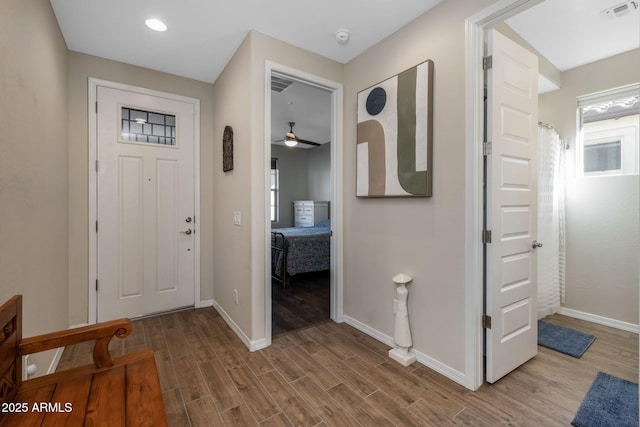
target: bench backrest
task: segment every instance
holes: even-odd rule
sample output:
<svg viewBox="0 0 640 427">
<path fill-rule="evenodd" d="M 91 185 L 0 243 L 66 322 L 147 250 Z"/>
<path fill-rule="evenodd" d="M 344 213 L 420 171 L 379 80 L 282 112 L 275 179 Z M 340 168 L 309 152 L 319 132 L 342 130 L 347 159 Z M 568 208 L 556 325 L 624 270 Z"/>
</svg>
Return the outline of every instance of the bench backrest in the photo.
<svg viewBox="0 0 640 427">
<path fill-rule="evenodd" d="M 22 361 L 19 352 L 19 344 L 22 338 L 22 296 L 18 295 L 13 297 L 0 307 L 0 354 L 2 357 L 0 360 L 0 402 L 10 402 L 14 400 L 18 390 L 22 383 Z M 2 412 L 0 412 L 0 420 L 2 417 Z"/>
</svg>

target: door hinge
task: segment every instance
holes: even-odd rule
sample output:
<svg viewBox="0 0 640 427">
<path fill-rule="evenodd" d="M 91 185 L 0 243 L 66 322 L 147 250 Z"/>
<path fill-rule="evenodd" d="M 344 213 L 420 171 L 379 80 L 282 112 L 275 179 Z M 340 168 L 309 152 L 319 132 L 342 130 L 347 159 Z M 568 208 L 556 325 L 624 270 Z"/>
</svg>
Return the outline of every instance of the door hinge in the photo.
<svg viewBox="0 0 640 427">
<path fill-rule="evenodd" d="M 491 234 L 491 230 L 486 230 L 486 229 L 482 231 L 482 243 L 491 243 L 492 238 Z"/>
<path fill-rule="evenodd" d="M 95 163 L 95 172 L 97 173 L 99 170 L 99 162 L 96 158 Z"/>
<path fill-rule="evenodd" d="M 483 70 L 487 70 L 492 68 L 492 56 L 487 56 L 483 57 Z"/>
<path fill-rule="evenodd" d="M 98 111 L 98 103 L 96 100 L 95 105 L 95 112 L 97 115 Z"/>
<path fill-rule="evenodd" d="M 95 230 L 97 234 L 98 231 L 98 221 L 96 221 L 95 224 Z"/>
<path fill-rule="evenodd" d="M 492 152 L 492 143 L 490 142 L 483 142 L 483 156 L 487 156 L 491 154 Z"/>
<path fill-rule="evenodd" d="M 484 314 L 482 316 L 482 327 L 485 329 L 491 329 L 491 316 Z"/>
<path fill-rule="evenodd" d="M 96 291 L 98 291 L 98 279 L 96 279 L 95 286 Z"/>
</svg>

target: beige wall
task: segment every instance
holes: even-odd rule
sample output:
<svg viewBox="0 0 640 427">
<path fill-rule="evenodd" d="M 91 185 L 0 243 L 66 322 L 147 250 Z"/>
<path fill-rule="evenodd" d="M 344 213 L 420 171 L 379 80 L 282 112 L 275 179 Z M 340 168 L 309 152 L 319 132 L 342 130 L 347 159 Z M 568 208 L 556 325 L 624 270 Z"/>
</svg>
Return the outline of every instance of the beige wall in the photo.
<svg viewBox="0 0 640 427">
<path fill-rule="evenodd" d="M 216 302 L 233 320 L 250 340 L 256 341 L 265 338 L 265 266 L 266 256 L 264 243 L 266 232 L 265 190 L 267 183 L 265 179 L 265 151 L 270 145 L 264 136 L 265 80 L 265 64 L 267 60 L 337 82 L 342 82 L 343 66 L 336 62 L 256 32 L 251 31 L 214 85 L 215 112 L 214 117 L 215 153 L 221 153 L 221 137 L 225 124 L 234 127 L 234 171 L 223 173 L 221 162 L 214 162 L 214 195 L 217 205 L 214 217 L 214 228 L 216 233 L 214 257 L 215 285 L 214 293 Z M 242 223 L 240 227 L 232 225 L 233 211 L 242 211 Z M 233 299 L 233 289 L 239 290 L 239 304 L 235 306 Z"/>
<path fill-rule="evenodd" d="M 69 316 L 70 325 L 88 322 L 88 215 L 88 141 L 87 104 L 88 78 L 90 77 L 152 89 L 200 99 L 200 207 L 199 231 L 201 238 L 201 300 L 213 299 L 213 265 L 210 261 L 213 257 L 213 212 L 214 208 L 213 195 L 213 85 L 206 83 L 70 51 L 68 55 L 68 78 L 69 150 Z"/>
<path fill-rule="evenodd" d="M 264 194 L 267 184 L 264 173 L 264 167 L 265 149 L 270 148 L 270 141 L 265 142 L 264 134 L 265 124 L 264 116 L 265 94 L 265 64 L 267 60 L 299 70 L 334 82 L 341 83 L 343 79 L 343 65 L 327 58 L 290 45 L 265 35 L 252 31 L 250 35 L 252 42 L 252 68 L 251 85 L 254 98 L 252 104 L 252 132 L 255 136 L 252 154 L 252 202 L 254 231 L 252 235 L 252 277 L 253 317 L 252 328 L 254 337 L 262 337 L 266 334 L 264 322 L 265 315 L 264 308 L 264 299 L 272 297 L 265 295 L 265 280 L 264 276 L 266 256 L 264 245 L 265 233 L 269 231 L 265 229 L 265 207 Z"/>
<path fill-rule="evenodd" d="M 318 201 L 331 201 L 331 152 L 332 144 L 329 143 L 307 150 L 308 166 L 308 178 L 307 182 L 308 194 L 308 199 Z"/>
<path fill-rule="evenodd" d="M 218 306 L 224 310 L 248 337 L 251 333 L 251 238 L 251 157 L 252 147 L 261 141 L 259 135 L 252 134 L 251 117 L 252 90 L 249 84 L 251 63 L 250 50 L 250 41 L 247 37 L 243 42 L 214 84 L 214 96 L 213 121 L 214 139 L 213 188 L 216 205 L 213 214 L 213 224 L 215 232 L 213 257 L 202 261 L 212 263 L 214 267 L 214 298 Z M 234 168 L 228 172 L 222 172 L 222 136 L 226 125 L 232 126 L 234 139 L 233 146 Z M 242 225 L 233 226 L 233 211 L 241 211 Z M 239 291 L 238 305 L 234 304 L 234 288 Z"/>
<path fill-rule="evenodd" d="M 68 323 L 67 250 L 67 179 L 66 47 L 49 2 L 34 0 L 3 0 L 0 4 L 0 146 L 0 294 L 0 304 L 15 294 L 23 294 L 23 337 L 67 328 Z M 33 358 L 38 367 L 38 374 L 47 373 L 53 353 L 49 352 Z"/>
<path fill-rule="evenodd" d="M 567 151 L 566 244 L 567 250 L 566 295 L 565 307 L 571 309 L 638 325 L 638 258 L 640 237 L 638 211 L 639 175 L 610 177 L 578 177 L 575 168 L 577 157 L 576 124 L 577 97 L 637 82 L 640 78 L 640 49 L 632 51 L 563 72 L 561 90 L 540 95 L 540 120 L 556 127 L 562 137 L 572 148 Z"/>
<path fill-rule="evenodd" d="M 409 313 L 414 349 L 463 375 L 465 364 L 464 320 L 465 204 L 465 19 L 493 2 L 455 0 L 442 3 L 347 64 L 345 68 L 345 148 L 344 152 L 345 254 L 345 314 L 389 336 L 393 336 L 394 320 L 392 310 L 395 288 L 391 280 L 397 273 L 406 273 L 414 278 L 409 287 Z M 433 198 L 413 198 L 357 199 L 354 194 L 355 182 L 356 98 L 357 92 L 428 59 L 434 60 L 433 157 Z"/>
</svg>

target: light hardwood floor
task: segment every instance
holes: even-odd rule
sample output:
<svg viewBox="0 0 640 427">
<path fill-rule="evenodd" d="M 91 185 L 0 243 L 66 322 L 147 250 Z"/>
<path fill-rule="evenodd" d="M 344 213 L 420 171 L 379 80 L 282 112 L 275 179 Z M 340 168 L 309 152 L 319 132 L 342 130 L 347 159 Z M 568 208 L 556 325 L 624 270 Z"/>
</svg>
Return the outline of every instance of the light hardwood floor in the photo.
<svg viewBox="0 0 640 427">
<path fill-rule="evenodd" d="M 213 308 L 179 312 L 135 321 L 132 335 L 124 340 L 112 340 L 112 352 L 118 354 L 148 347 L 154 348 L 169 426 L 439 426 L 465 425 L 474 426 L 569 426 L 596 373 L 602 371 L 636 382 L 638 378 L 638 335 L 558 315 L 552 316 L 548 321 L 596 335 L 597 339 L 580 360 L 540 347 L 538 356 L 493 385 L 485 385 L 474 393 L 416 362 L 406 369 L 387 358 L 388 347 L 347 325 L 328 322 L 282 335 L 274 339 L 272 347 L 253 353 L 249 352 Z M 91 362 L 91 345 L 65 348 L 58 370 Z"/>
</svg>

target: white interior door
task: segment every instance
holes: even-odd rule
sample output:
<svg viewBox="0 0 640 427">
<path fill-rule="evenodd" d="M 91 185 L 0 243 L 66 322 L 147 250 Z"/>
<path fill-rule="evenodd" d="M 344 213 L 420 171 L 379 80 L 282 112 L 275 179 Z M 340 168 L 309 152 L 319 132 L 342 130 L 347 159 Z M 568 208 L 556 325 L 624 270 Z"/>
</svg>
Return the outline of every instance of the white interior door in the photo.
<svg viewBox="0 0 640 427">
<path fill-rule="evenodd" d="M 488 72 L 487 136 L 492 145 L 491 154 L 487 156 L 487 194 L 486 213 L 487 227 L 491 232 L 491 243 L 486 244 L 486 312 L 491 318 L 490 328 L 486 329 L 486 380 L 491 383 L 496 381 L 537 354 L 537 344 L 536 297 L 537 293 L 535 240 L 537 224 L 536 213 L 536 172 L 538 92 L 537 88 L 538 68 L 537 57 L 495 30 L 490 30 L 488 36 L 488 53 L 492 58 L 492 65 Z"/>
<path fill-rule="evenodd" d="M 97 279 L 97 319 L 102 321 L 123 317 L 130 318 L 194 305 L 195 267 L 194 238 L 196 231 L 194 177 L 194 104 L 132 91 L 97 86 Z"/>
</svg>

